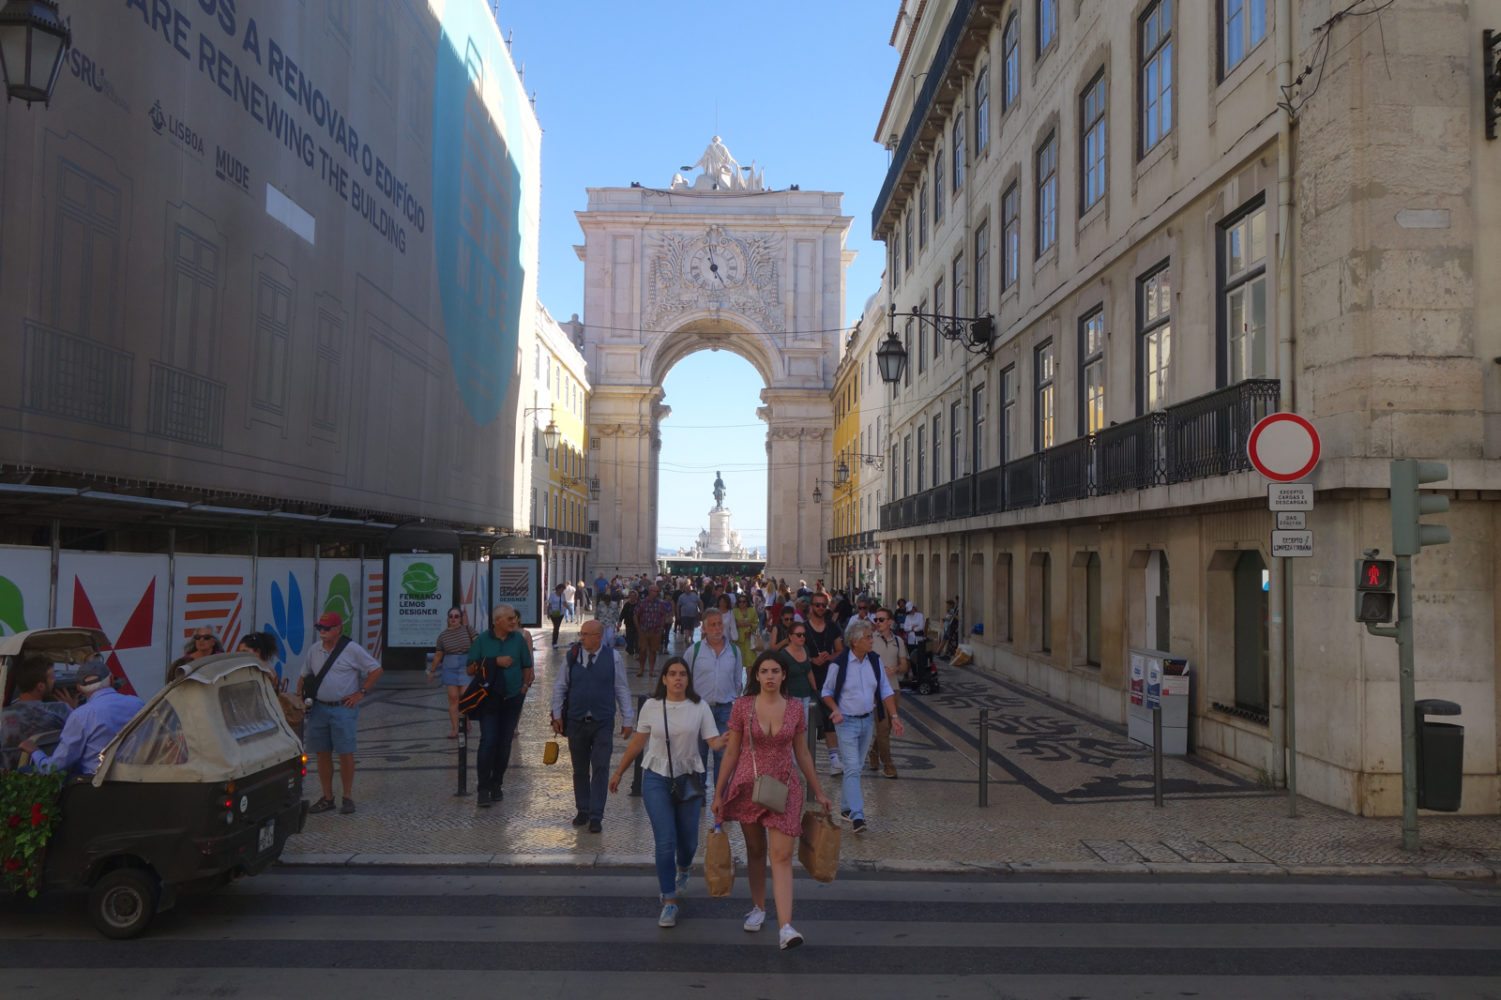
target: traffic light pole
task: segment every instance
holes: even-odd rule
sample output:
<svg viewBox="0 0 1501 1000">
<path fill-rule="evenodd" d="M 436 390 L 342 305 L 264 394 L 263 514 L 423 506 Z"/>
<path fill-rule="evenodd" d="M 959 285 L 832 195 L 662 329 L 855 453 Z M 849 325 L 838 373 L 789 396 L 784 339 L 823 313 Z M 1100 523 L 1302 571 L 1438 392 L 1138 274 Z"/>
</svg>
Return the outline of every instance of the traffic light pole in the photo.
<svg viewBox="0 0 1501 1000">
<path fill-rule="evenodd" d="M 1415 702 L 1414 630 L 1412 592 L 1412 556 L 1397 554 L 1396 559 L 1396 584 L 1398 613 L 1396 629 L 1399 659 L 1399 681 L 1401 724 L 1402 788 L 1402 845 L 1405 850 L 1415 851 L 1419 849 L 1417 802 L 1417 758 Z"/>
</svg>

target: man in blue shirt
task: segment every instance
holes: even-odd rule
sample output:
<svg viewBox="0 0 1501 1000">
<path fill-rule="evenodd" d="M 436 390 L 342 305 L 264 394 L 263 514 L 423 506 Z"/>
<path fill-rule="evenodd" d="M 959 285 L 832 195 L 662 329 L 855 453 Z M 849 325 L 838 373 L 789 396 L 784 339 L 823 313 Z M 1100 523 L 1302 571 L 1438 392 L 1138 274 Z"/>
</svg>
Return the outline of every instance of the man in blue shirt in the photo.
<svg viewBox="0 0 1501 1000">
<path fill-rule="evenodd" d="M 904 728 L 898 716 L 895 695 L 878 655 L 873 652 L 873 632 L 871 623 L 856 621 L 850 624 L 845 635 L 849 646 L 831 661 L 820 694 L 837 732 L 839 744 L 850 757 L 843 771 L 842 802 L 844 816 L 851 820 L 854 834 L 864 834 L 867 830 L 860 781 L 861 766 L 869 753 L 877 722 L 889 719 L 894 735 L 903 736 Z"/>
<path fill-rule="evenodd" d="M 103 663 L 92 663 L 82 668 L 78 677 L 78 691 L 88 700 L 69 715 L 63 727 L 60 741 L 50 757 L 39 750 L 30 737 L 21 741 L 20 748 L 29 754 L 34 765 L 40 771 L 65 771 L 76 774 L 94 774 L 99 765 L 99 755 L 115 736 L 145 705 L 139 697 L 117 692 L 112 685 L 112 676 Z"/>
</svg>

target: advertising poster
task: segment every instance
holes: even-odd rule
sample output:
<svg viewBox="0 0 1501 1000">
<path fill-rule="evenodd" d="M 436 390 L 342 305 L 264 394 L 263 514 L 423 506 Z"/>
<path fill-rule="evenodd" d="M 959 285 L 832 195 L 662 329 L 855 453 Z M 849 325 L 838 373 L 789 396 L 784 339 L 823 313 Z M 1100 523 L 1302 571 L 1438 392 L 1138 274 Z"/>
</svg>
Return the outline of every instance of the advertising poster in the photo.
<svg viewBox="0 0 1501 1000">
<path fill-rule="evenodd" d="M 242 635 L 255 629 L 252 613 L 252 559 L 246 556 L 178 555 L 173 562 L 174 579 L 170 635 L 175 657 L 193 631 L 206 625 L 212 627 L 224 650 L 233 650 Z"/>
<path fill-rule="evenodd" d="M 450 553 L 390 553 L 387 557 L 387 571 L 392 585 L 388 588 L 386 644 L 388 648 L 431 647 L 445 625 L 445 612 L 455 603 L 454 584 L 454 556 Z"/>
<path fill-rule="evenodd" d="M 61 552 L 59 559 L 57 623 L 101 629 L 107 637 L 104 655 L 112 674 L 124 682 L 120 689 L 147 698 L 163 685 L 168 664 L 175 654 L 169 655 L 167 590 L 169 563 L 167 555 Z"/>
<path fill-rule="evenodd" d="M 363 643 L 367 651 L 379 661 L 384 648 L 383 635 L 385 599 L 385 570 L 383 560 L 367 559 L 362 562 L 363 583 L 362 588 L 364 610 Z"/>
<path fill-rule="evenodd" d="M 493 556 L 490 562 L 490 578 L 491 606 L 502 603 L 514 606 L 520 614 L 522 627 L 535 628 L 542 626 L 541 556 L 521 555 Z M 483 619 L 488 623 L 488 610 Z"/>
<path fill-rule="evenodd" d="M 49 549 L 36 547 L 0 546 L 0 636 L 49 626 L 49 602 L 51 554 Z"/>
<path fill-rule="evenodd" d="M 257 561 L 255 616 L 258 630 L 272 633 L 276 637 L 278 650 L 275 666 L 279 677 L 296 678 L 305 654 L 314 640 L 313 626 L 316 619 L 316 560 L 309 559 L 264 558 Z"/>
<path fill-rule="evenodd" d="M 357 559 L 338 560 L 322 559 L 318 567 L 318 594 L 316 618 L 327 612 L 333 612 L 339 614 L 344 623 L 343 634 L 358 642 L 361 635 L 361 603 L 359 599 L 362 579 L 361 572 L 361 561 Z"/>
</svg>

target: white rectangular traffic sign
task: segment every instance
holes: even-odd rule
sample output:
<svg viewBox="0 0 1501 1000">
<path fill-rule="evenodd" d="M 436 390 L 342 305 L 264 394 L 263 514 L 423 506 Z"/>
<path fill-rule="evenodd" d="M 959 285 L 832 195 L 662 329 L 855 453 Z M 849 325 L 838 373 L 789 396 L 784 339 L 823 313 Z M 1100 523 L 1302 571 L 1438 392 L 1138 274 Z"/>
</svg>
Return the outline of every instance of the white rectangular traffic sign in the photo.
<svg viewBox="0 0 1501 1000">
<path fill-rule="evenodd" d="M 1273 483 L 1268 485 L 1268 509 L 1272 511 L 1297 510 L 1312 510 L 1314 503 L 1314 491 L 1311 483 L 1305 482 L 1296 483 Z"/>
<path fill-rule="evenodd" d="M 1277 530 L 1301 530 L 1306 529 L 1306 516 L 1302 511 L 1295 512 L 1279 511 L 1275 514 Z"/>
<path fill-rule="evenodd" d="M 1274 530 L 1271 534 L 1271 556 L 1276 557 L 1311 557 L 1313 553 L 1313 534 L 1311 530 Z"/>
</svg>

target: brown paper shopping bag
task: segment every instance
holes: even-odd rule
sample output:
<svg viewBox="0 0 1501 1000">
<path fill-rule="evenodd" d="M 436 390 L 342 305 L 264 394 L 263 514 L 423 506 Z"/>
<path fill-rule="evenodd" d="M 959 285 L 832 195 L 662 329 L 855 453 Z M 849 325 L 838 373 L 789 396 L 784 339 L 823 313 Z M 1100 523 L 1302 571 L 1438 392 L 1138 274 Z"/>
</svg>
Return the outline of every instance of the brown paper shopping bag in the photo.
<svg viewBox="0 0 1501 1000">
<path fill-rule="evenodd" d="M 834 882 L 837 873 L 842 836 L 842 828 L 823 810 L 808 810 L 803 817 L 803 831 L 798 853 L 799 861 L 814 879 L 821 882 Z"/>
<path fill-rule="evenodd" d="M 728 834 L 717 826 L 709 834 L 705 850 L 705 881 L 711 897 L 728 897 L 732 891 L 734 876 L 734 866 Z"/>
</svg>

